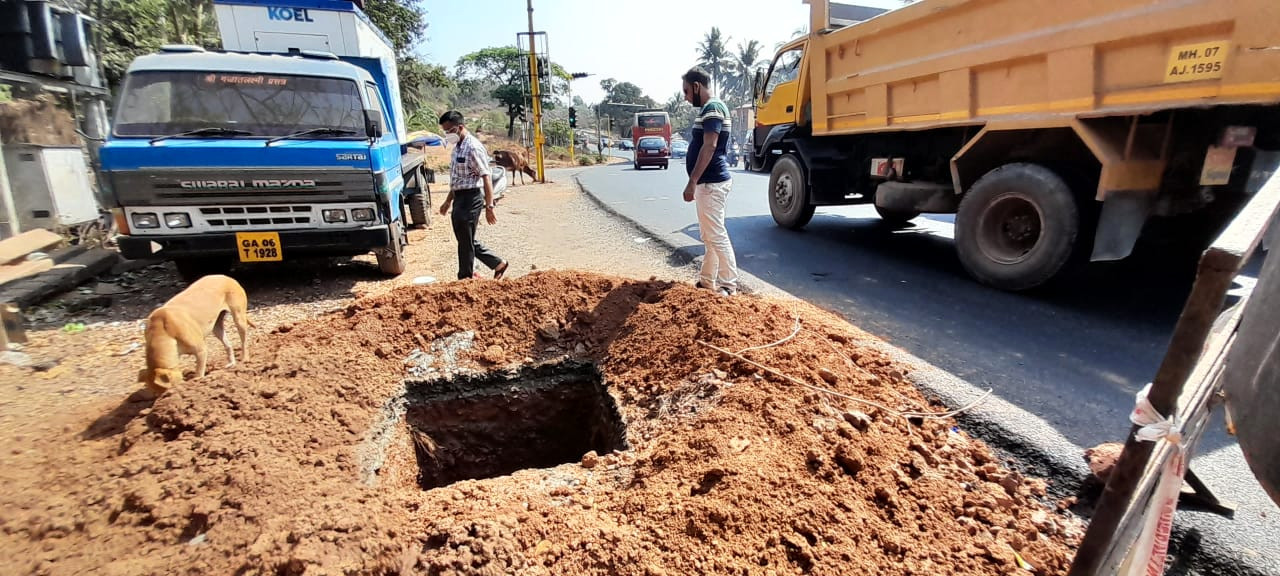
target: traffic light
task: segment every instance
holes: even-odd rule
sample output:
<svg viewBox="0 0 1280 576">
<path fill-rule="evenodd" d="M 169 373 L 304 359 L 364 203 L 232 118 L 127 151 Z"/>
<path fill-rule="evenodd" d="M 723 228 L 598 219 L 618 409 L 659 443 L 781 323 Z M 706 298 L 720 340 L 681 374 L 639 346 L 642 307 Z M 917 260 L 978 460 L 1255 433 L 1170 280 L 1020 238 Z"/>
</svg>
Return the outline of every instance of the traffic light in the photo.
<svg viewBox="0 0 1280 576">
<path fill-rule="evenodd" d="M 572 128 L 576 128 L 577 124 L 576 119 L 576 110 L 574 107 L 570 107 L 568 111 L 569 125 Z"/>
</svg>

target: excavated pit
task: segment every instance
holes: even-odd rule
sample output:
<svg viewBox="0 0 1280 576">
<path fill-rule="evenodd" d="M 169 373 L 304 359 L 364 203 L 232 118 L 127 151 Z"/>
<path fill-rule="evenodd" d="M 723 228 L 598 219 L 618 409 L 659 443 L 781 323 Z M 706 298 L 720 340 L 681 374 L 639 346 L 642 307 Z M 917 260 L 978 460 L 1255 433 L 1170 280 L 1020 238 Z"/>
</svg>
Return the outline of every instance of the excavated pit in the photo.
<svg viewBox="0 0 1280 576">
<path fill-rule="evenodd" d="M 564 463 L 579 462 L 588 451 L 603 454 L 627 449 L 625 425 L 598 369 L 590 363 L 566 362 L 558 364 L 527 367 L 514 372 L 463 375 L 448 379 L 406 381 L 406 409 L 404 419 L 413 440 L 418 471 L 417 482 L 424 491 L 469 479 L 484 479 L 508 475 L 526 468 L 550 468 Z"/>
</svg>

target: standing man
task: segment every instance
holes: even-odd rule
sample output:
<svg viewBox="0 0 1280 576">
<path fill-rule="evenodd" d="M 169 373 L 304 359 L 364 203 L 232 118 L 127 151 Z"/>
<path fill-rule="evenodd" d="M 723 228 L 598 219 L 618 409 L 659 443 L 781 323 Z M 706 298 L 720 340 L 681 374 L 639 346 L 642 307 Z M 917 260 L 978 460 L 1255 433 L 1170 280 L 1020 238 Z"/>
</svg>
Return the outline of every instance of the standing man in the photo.
<svg viewBox="0 0 1280 576">
<path fill-rule="evenodd" d="M 696 66 L 682 76 L 684 97 L 697 111 L 686 159 L 686 169 L 689 177 L 683 195 L 685 202 L 696 202 L 700 234 L 706 250 L 696 287 L 715 290 L 722 295 L 731 295 L 737 292 L 738 274 L 734 252 L 725 224 L 725 204 L 732 185 L 726 157 L 727 136 L 732 128 L 728 107 L 710 93 L 708 87 L 710 80 L 708 73 Z"/>
<path fill-rule="evenodd" d="M 454 234 L 457 241 L 459 266 L 458 279 L 468 279 L 474 277 L 474 260 L 478 258 L 493 271 L 495 280 L 502 278 L 509 264 L 482 245 L 475 237 L 479 216 L 483 209 L 487 223 L 494 226 L 497 222 L 494 208 L 492 176 L 489 167 L 487 152 L 482 143 L 467 130 L 462 114 L 457 111 L 448 111 L 440 117 L 439 122 L 447 143 L 455 145 L 451 160 L 450 191 L 440 208 L 440 215 L 447 214 L 452 203 L 457 203 L 451 219 Z"/>
</svg>

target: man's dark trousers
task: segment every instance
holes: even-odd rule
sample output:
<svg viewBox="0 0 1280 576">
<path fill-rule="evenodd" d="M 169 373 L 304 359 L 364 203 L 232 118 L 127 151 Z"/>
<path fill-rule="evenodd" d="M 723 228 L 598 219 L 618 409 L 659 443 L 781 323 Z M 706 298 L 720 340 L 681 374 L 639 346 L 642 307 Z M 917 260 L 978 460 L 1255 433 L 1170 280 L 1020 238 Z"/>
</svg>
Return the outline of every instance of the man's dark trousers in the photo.
<svg viewBox="0 0 1280 576">
<path fill-rule="evenodd" d="M 458 252 L 459 266 L 458 279 L 466 279 L 474 276 L 474 260 L 478 257 L 489 269 L 495 269 L 502 263 L 502 259 L 482 245 L 475 237 L 479 219 L 484 209 L 484 192 L 478 188 L 454 191 L 452 222 L 453 231 L 458 244 Z"/>
</svg>

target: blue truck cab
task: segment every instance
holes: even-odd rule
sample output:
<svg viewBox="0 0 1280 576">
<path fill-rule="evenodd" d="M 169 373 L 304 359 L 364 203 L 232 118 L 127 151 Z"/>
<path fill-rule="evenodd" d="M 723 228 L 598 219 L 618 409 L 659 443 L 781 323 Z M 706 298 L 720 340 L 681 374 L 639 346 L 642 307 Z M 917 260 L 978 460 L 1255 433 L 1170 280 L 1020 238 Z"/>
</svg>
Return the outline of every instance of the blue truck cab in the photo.
<svg viewBox="0 0 1280 576">
<path fill-rule="evenodd" d="M 102 150 L 102 171 L 120 231 L 118 242 L 124 257 L 171 259 L 187 279 L 224 269 L 235 263 L 271 262 L 300 257 L 375 254 L 382 272 L 396 276 L 404 271 L 407 219 L 423 225 L 429 213 L 429 173 L 422 168 L 420 154 L 408 153 L 393 48 L 354 3 L 334 0 L 238 1 L 215 3 L 225 52 L 208 52 L 192 47 L 173 47 L 134 60 L 122 85 L 111 133 Z"/>
</svg>

